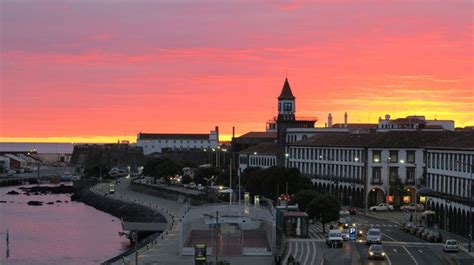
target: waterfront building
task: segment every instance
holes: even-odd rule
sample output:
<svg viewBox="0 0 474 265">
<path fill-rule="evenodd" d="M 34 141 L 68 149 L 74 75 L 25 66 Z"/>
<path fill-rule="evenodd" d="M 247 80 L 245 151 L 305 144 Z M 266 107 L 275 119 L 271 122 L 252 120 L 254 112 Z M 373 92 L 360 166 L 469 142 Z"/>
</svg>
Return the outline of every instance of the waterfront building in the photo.
<svg viewBox="0 0 474 265">
<path fill-rule="evenodd" d="M 189 150 L 198 149 L 202 150 L 212 148 L 216 148 L 219 144 L 219 131 L 217 125 L 215 129 L 208 134 L 178 134 L 156 133 L 144 133 L 140 132 L 137 136 L 137 141 L 136 146 L 143 148 L 144 155 L 149 155 L 155 153 L 161 153 L 166 150 Z"/>
<path fill-rule="evenodd" d="M 238 174 L 240 175 L 245 169 L 249 167 L 253 167 L 268 168 L 277 165 L 277 155 L 278 147 L 277 143 L 273 142 L 267 142 L 269 143 L 264 143 L 250 147 L 244 150 L 239 153 Z"/>
</svg>

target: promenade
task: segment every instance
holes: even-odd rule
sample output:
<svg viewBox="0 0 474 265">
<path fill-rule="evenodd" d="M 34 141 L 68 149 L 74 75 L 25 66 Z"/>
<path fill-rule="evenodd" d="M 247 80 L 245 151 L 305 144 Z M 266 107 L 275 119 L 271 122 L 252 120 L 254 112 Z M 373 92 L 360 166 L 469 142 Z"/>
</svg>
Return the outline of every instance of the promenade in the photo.
<svg viewBox="0 0 474 265">
<path fill-rule="evenodd" d="M 186 204 L 175 201 L 133 191 L 129 188 L 131 179 L 122 178 L 115 188 L 115 194 L 106 195 L 109 197 L 127 202 L 137 203 L 151 208 L 163 214 L 169 224 L 168 229 L 159 236 L 156 242 L 152 242 L 139 250 L 138 260 L 138 264 L 143 265 L 166 264 L 177 264 L 190 265 L 194 264 L 194 256 L 181 256 L 179 253 L 179 221 L 178 215 Z M 273 257 L 219 257 L 219 260 L 227 260 L 233 265 L 239 265 L 258 264 L 267 265 L 272 264 Z M 107 183 L 103 183 L 90 188 L 93 193 L 104 196 L 108 191 L 109 187 Z M 135 265 L 135 254 L 132 254 L 119 261 L 112 263 L 118 265 L 126 264 L 129 265 Z M 214 261 L 214 256 L 208 256 L 208 261 Z"/>
</svg>

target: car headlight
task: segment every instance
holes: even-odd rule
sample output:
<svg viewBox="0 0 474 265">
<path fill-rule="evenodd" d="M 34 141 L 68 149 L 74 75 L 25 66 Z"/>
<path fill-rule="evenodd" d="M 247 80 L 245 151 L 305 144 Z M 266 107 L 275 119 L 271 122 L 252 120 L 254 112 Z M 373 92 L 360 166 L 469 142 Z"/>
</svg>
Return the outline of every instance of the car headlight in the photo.
<svg viewBox="0 0 474 265">
<path fill-rule="evenodd" d="M 372 257 L 373 253 L 374 252 L 369 252 L 369 256 L 370 254 Z"/>
<path fill-rule="evenodd" d="M 385 256 L 385 252 L 382 252 L 382 256 Z"/>
</svg>

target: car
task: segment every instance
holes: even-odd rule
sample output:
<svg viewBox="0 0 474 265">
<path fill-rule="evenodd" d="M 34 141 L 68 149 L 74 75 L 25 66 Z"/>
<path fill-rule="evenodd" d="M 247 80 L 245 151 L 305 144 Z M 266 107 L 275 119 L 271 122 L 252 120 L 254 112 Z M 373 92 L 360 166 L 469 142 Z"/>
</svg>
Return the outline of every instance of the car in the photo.
<svg viewBox="0 0 474 265">
<path fill-rule="evenodd" d="M 350 215 L 356 215 L 357 211 L 355 208 L 350 208 L 349 211 Z"/>
<path fill-rule="evenodd" d="M 421 235 L 420 237 L 422 238 L 420 239 L 427 240 L 427 238 L 431 232 L 431 230 L 427 229 L 425 229 Z"/>
<path fill-rule="evenodd" d="M 326 239 L 326 243 L 329 247 L 333 248 L 332 247 L 342 248 L 343 244 L 343 239 L 341 231 L 337 229 L 333 229 L 329 231 Z"/>
<path fill-rule="evenodd" d="M 415 209 L 418 211 L 424 211 L 424 207 L 423 204 L 419 204 L 411 203 L 410 204 L 402 206 L 400 209 L 403 211 L 415 211 Z"/>
<path fill-rule="evenodd" d="M 14 170 L 9 170 L 5 173 L 7 173 L 7 176 L 12 176 L 16 174 L 16 171 Z"/>
<path fill-rule="evenodd" d="M 440 232 L 438 231 L 431 231 L 427 237 L 427 241 L 435 243 L 442 242 L 443 242 L 442 240 L 442 236 Z"/>
<path fill-rule="evenodd" d="M 411 229 L 411 228 L 415 226 L 415 224 L 411 222 L 407 222 L 403 228 L 403 231 L 409 233 Z"/>
<path fill-rule="evenodd" d="M 347 229 L 343 229 L 341 232 L 343 240 L 346 241 L 350 240 L 349 239 L 349 230 Z"/>
<path fill-rule="evenodd" d="M 448 239 L 445 243 L 443 247 L 443 251 L 446 252 L 459 252 L 459 248 L 458 244 L 456 240 Z"/>
<path fill-rule="evenodd" d="M 416 236 L 418 237 L 422 237 L 421 236 L 426 229 L 425 227 L 420 227 L 416 232 Z"/>
<path fill-rule="evenodd" d="M 368 249 L 368 258 L 371 259 L 385 259 L 386 254 L 384 250 L 382 245 L 378 244 L 373 244 L 375 245 L 371 245 Z"/>
<path fill-rule="evenodd" d="M 393 211 L 394 209 L 395 208 L 391 205 L 386 203 L 382 203 L 378 204 L 379 205 L 369 207 L 369 210 L 372 211 Z"/>
<path fill-rule="evenodd" d="M 366 243 L 367 245 L 374 244 L 380 244 L 382 243 L 381 238 L 381 230 L 377 228 L 372 228 L 368 230 L 366 237 Z"/>
<path fill-rule="evenodd" d="M 424 226 L 417 225 L 412 227 L 411 228 L 409 233 L 412 235 L 416 235 L 417 231 Z"/>
</svg>

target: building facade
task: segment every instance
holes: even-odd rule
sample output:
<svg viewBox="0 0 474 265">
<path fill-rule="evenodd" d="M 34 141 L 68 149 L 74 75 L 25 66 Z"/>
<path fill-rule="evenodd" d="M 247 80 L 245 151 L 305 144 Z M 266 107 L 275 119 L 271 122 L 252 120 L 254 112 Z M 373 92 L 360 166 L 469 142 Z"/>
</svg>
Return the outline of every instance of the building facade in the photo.
<svg viewBox="0 0 474 265">
<path fill-rule="evenodd" d="M 153 133 L 139 133 L 137 136 L 137 141 L 136 146 L 143 148 L 144 155 L 149 155 L 155 153 L 161 153 L 165 150 L 182 150 L 203 149 L 216 148 L 219 144 L 219 132 L 217 126 L 214 131 L 212 131 L 208 134 L 175 134 Z"/>
</svg>

